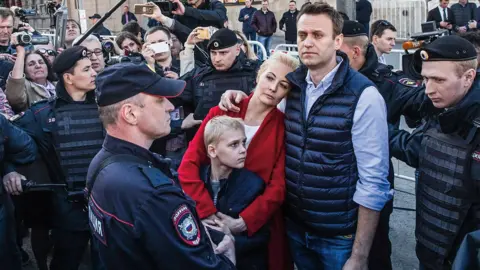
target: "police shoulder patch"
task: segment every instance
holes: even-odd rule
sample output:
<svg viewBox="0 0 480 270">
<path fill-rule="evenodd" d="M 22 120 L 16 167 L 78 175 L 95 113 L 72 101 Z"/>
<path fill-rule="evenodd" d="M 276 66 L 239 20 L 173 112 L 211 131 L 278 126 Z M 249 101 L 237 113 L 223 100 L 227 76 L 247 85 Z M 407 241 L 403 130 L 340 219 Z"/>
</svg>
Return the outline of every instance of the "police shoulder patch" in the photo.
<svg viewBox="0 0 480 270">
<path fill-rule="evenodd" d="M 189 208 L 185 204 L 181 204 L 173 213 L 172 218 L 173 225 L 177 233 L 184 243 L 190 246 L 198 246 L 201 238 L 200 231 L 198 224 Z"/>
<path fill-rule="evenodd" d="M 401 78 L 398 82 L 403 85 L 405 86 L 414 88 L 419 86 L 419 85 L 415 80 L 408 78 Z"/>
</svg>

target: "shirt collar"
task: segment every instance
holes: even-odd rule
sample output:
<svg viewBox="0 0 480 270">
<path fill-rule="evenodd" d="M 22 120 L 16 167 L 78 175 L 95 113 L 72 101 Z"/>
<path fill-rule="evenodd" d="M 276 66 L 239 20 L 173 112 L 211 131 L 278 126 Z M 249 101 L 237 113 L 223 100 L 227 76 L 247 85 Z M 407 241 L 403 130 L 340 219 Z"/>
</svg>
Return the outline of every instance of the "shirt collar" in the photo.
<svg viewBox="0 0 480 270">
<path fill-rule="evenodd" d="M 320 82 L 316 87 L 311 79 L 310 72 L 310 70 L 308 70 L 307 75 L 305 79 L 308 85 L 310 85 L 316 88 L 318 88 L 321 86 L 327 86 L 331 85 L 332 82 L 340 66 L 343 61 L 342 57 L 338 56 L 337 55 L 336 60 L 337 64 L 334 69 L 331 70 Z"/>
</svg>

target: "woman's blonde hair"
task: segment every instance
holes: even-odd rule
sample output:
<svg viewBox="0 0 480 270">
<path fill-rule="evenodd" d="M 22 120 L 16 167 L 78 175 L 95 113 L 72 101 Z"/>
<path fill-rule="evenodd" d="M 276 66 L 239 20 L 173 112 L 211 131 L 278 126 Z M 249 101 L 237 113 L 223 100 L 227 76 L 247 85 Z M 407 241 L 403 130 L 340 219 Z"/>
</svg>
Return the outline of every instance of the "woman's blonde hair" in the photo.
<svg viewBox="0 0 480 270">
<path fill-rule="evenodd" d="M 249 44 L 247 39 L 245 35 L 241 32 L 237 30 L 233 30 L 234 33 L 240 37 L 242 41 L 242 46 L 243 44 L 246 48 L 246 50 L 245 54 L 249 60 L 256 60 L 258 59 L 251 45 Z"/>
<path fill-rule="evenodd" d="M 289 67 L 293 70 L 297 69 L 299 67 L 300 63 L 298 59 L 282 52 L 276 52 L 273 54 L 266 60 L 263 63 L 260 67 L 257 74 L 257 82 L 262 74 L 268 69 L 269 65 L 274 64 L 280 63 L 285 65 Z"/>
</svg>

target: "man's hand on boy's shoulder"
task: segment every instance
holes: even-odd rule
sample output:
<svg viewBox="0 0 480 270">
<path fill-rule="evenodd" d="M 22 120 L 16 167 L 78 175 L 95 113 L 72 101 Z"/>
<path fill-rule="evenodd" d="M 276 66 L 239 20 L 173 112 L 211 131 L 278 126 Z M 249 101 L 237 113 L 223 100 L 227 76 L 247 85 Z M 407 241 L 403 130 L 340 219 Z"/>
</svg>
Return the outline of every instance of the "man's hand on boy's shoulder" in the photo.
<svg viewBox="0 0 480 270">
<path fill-rule="evenodd" d="M 228 227 L 233 234 L 237 234 L 243 232 L 247 230 L 247 227 L 245 222 L 241 216 L 237 219 L 235 219 L 231 217 L 220 212 L 216 212 L 216 218 L 217 218 L 224 224 Z"/>
</svg>

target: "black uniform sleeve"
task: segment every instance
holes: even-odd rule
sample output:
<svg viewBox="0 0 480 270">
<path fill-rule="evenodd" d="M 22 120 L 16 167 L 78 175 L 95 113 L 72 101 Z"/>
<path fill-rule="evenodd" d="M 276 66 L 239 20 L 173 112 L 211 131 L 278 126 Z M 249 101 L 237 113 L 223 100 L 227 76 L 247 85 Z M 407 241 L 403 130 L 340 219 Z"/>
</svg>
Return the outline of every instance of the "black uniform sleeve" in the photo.
<svg viewBox="0 0 480 270">
<path fill-rule="evenodd" d="M 137 233 L 141 243 L 150 257 L 157 269 L 172 270 L 197 269 L 235 269 L 235 266 L 224 256 L 215 254 L 207 236 L 203 226 L 199 220 L 194 208 L 191 208 L 185 198 L 177 193 L 170 193 L 157 189 L 147 201 L 142 205 L 134 224 L 136 233 Z"/>
<path fill-rule="evenodd" d="M 13 164 L 27 164 L 32 162 L 35 160 L 37 152 L 37 147 L 33 139 L 22 130 L 18 128 L 12 124 L 2 115 L 0 115 L 0 122 L 2 127 L 3 133 L 5 140 L 4 144 L 5 150 L 5 167 L 4 173 L 6 174 L 11 172 L 15 170 Z"/>
<path fill-rule="evenodd" d="M 391 99 L 389 111 L 389 119 L 396 119 L 403 115 L 409 119 L 417 122 L 421 120 L 423 116 L 422 111 L 419 109 L 426 103 L 430 103 L 430 101 L 426 95 L 424 86 L 420 86 L 415 88 L 408 87 L 397 83 L 394 90 L 392 93 L 393 97 Z"/>
<path fill-rule="evenodd" d="M 393 125 L 389 124 L 389 130 L 390 152 L 392 156 L 404 162 L 411 167 L 418 168 L 419 160 L 419 154 L 421 150 L 421 141 L 423 137 L 423 129 L 420 127 L 415 130 L 410 134 L 410 133 L 404 130 L 400 130 L 396 129 Z"/>
<path fill-rule="evenodd" d="M 210 4 L 212 8 L 211 10 L 198 9 L 191 7 L 185 7 L 185 12 L 184 16 L 192 17 L 203 22 L 207 22 L 212 25 L 223 25 L 227 18 L 225 5 L 219 1 L 211 1 Z"/>
</svg>

